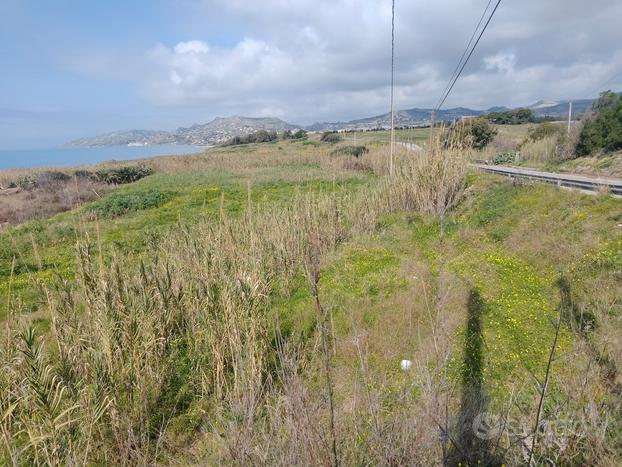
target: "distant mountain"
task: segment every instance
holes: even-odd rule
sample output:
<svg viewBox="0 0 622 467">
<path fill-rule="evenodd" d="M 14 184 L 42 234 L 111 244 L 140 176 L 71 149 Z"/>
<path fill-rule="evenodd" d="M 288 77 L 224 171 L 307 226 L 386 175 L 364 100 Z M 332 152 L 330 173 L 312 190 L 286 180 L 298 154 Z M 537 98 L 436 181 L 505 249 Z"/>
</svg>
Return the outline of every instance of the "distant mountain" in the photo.
<svg viewBox="0 0 622 467">
<path fill-rule="evenodd" d="M 390 112 L 377 116 L 343 122 L 329 123 L 331 122 L 315 123 L 306 128 L 313 131 L 328 131 L 357 129 L 361 130 L 383 128 L 390 128 Z M 430 124 L 433 109 L 429 108 L 413 108 L 395 112 L 395 126 L 420 126 Z M 436 112 L 436 121 L 452 121 L 467 116 L 478 116 L 492 111 L 507 110 L 505 107 L 496 107 L 486 110 L 475 110 L 462 107 L 445 109 Z"/>
<path fill-rule="evenodd" d="M 542 100 L 532 105 L 528 106 L 534 113 L 537 116 L 545 116 L 567 118 L 569 106 L 569 100 L 559 101 L 546 101 Z M 573 100 L 573 114 L 575 117 L 589 111 L 596 99 L 579 99 L 577 100 Z"/>
<path fill-rule="evenodd" d="M 199 145 L 213 145 L 222 143 L 234 137 L 249 134 L 260 130 L 279 131 L 301 127 L 292 125 L 277 118 L 255 118 L 236 116 L 224 118 L 217 118 L 206 124 L 197 124 L 186 128 L 182 127 L 170 132 L 164 131 L 135 130 L 111 132 L 93 137 L 82 138 L 67 143 L 64 147 L 93 147 L 127 145 L 131 146 L 169 144 Z"/>
<path fill-rule="evenodd" d="M 287 129 L 303 128 L 300 126 L 293 125 L 277 118 L 254 118 L 238 116 L 223 118 L 217 118 L 206 124 L 196 124 L 190 127 L 178 129 L 170 132 L 142 130 L 119 131 L 76 140 L 69 143 L 65 147 L 88 147 L 122 145 L 150 145 L 167 144 L 212 145 L 219 144 L 228 140 L 235 136 L 241 136 L 261 130 L 267 130 L 281 132 Z M 317 122 L 304 128 L 310 131 L 367 130 L 390 127 L 390 112 L 380 115 L 343 122 Z M 430 125 L 433 108 L 412 108 L 395 112 L 395 123 L 397 127 Z M 484 110 L 478 110 L 461 107 L 439 110 L 436 115 L 436 121 L 452 121 L 467 116 L 478 116 L 510 109 L 497 106 Z M 566 119 L 568 112 L 568 101 L 547 101 L 543 100 L 529 106 L 536 116 L 546 116 Z M 596 99 L 580 99 L 573 101 L 573 116 L 577 117 L 589 110 Z"/>
<path fill-rule="evenodd" d="M 146 145 L 169 144 L 172 142 L 171 133 L 164 131 L 138 130 L 130 130 L 126 131 L 120 131 L 112 132 L 91 137 L 81 138 L 66 144 L 65 147 L 90 147 L 111 146 L 134 145 Z"/>
<path fill-rule="evenodd" d="M 359 130 L 385 128 L 390 128 L 390 112 L 377 116 L 343 122 L 318 122 L 306 128 L 313 131 Z M 430 124 L 433 108 L 413 108 L 395 112 L 395 126 L 421 126 Z M 435 114 L 436 121 L 452 121 L 467 116 L 479 116 L 494 112 L 506 111 L 511 109 L 501 106 L 496 106 L 485 110 L 479 110 L 461 107 L 440 110 Z M 541 101 L 526 107 L 533 111 L 536 116 L 541 117 L 567 118 L 568 112 L 568 100 L 563 101 Z M 581 99 L 573 101 L 573 116 L 577 117 L 590 109 L 595 99 Z"/>
</svg>

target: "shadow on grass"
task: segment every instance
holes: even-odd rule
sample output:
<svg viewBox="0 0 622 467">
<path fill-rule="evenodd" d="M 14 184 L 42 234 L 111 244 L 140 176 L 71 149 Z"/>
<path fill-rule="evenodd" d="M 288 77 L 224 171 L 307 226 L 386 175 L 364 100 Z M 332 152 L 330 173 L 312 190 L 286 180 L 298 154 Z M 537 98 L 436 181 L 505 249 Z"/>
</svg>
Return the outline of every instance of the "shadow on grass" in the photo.
<svg viewBox="0 0 622 467">
<path fill-rule="evenodd" d="M 467 317 L 461 376 L 462 390 L 462 397 L 459 415 L 452 431 L 451 446 L 445 458 L 445 465 L 452 466 L 460 465 L 465 466 L 477 465 L 482 466 L 499 466 L 503 464 L 502 460 L 493 454 L 491 450 L 491 441 L 477 436 L 474 423 L 478 416 L 486 412 L 488 401 L 484 386 L 484 353 L 483 318 L 486 308 L 485 303 L 478 289 L 471 289 L 467 304 Z"/>
</svg>

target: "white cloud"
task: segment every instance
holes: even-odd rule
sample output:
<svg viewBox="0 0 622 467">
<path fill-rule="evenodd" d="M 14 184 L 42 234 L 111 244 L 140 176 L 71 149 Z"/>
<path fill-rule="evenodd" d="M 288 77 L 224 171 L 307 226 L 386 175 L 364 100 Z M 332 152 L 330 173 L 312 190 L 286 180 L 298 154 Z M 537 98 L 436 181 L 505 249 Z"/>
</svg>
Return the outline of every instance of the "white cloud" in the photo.
<svg viewBox="0 0 622 467">
<path fill-rule="evenodd" d="M 205 42 L 198 40 L 192 40 L 185 42 L 180 42 L 176 45 L 174 49 L 176 54 L 190 54 L 194 53 L 199 54 L 204 54 L 209 52 L 209 47 Z"/>
<path fill-rule="evenodd" d="M 390 55 L 390 2 L 377 0 L 266 0 L 259 2 L 244 0 L 186 0 L 194 4 L 192 21 L 202 24 L 197 18 L 207 18 L 206 35 L 196 34 L 187 41 L 156 45 L 139 56 L 125 57 L 114 55 L 119 63 L 136 62 L 123 77 L 136 82 L 144 97 L 157 105 L 202 108 L 212 114 L 240 113 L 262 115 L 270 113 L 303 123 L 311 120 L 352 118 L 387 111 Z M 524 105 L 543 98 L 588 97 L 596 92 L 593 88 L 622 68 L 622 53 L 618 52 L 619 20 L 622 15 L 622 3 L 614 0 L 600 0 L 598 9 L 579 0 L 555 1 L 526 0 L 502 4 L 446 105 L 485 107 L 496 105 Z M 481 0 L 450 0 L 439 2 L 417 1 L 396 4 L 396 95 L 398 108 L 435 105 L 487 1 Z M 224 43 L 208 35 L 222 21 L 230 22 L 231 31 L 243 31 L 243 35 L 232 42 L 229 36 Z M 100 62 L 109 70 L 114 68 L 109 54 L 103 59 L 91 57 L 83 61 L 89 73 L 96 73 Z"/>
<path fill-rule="evenodd" d="M 501 73 L 508 74 L 513 72 L 516 64 L 516 55 L 512 52 L 501 52 L 491 56 L 484 58 L 484 62 L 487 70 L 497 71 Z"/>
</svg>

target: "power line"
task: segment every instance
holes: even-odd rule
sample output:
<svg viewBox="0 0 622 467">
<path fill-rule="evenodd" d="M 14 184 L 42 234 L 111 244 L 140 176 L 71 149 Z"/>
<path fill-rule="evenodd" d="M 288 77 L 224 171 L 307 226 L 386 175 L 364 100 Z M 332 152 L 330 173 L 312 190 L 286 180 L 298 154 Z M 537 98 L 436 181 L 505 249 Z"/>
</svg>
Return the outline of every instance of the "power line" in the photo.
<svg viewBox="0 0 622 467">
<path fill-rule="evenodd" d="M 476 27 L 473 32 L 471 37 L 458 62 L 443 92 L 439 98 L 439 102 L 442 97 L 447 91 L 452 82 L 471 46 L 476 35 L 479 30 L 482 23 L 488 11 L 493 0 L 489 0 L 487 5 L 482 14 Z"/>
<path fill-rule="evenodd" d="M 591 90 L 590 95 L 600 91 L 606 86 L 612 83 L 616 83 L 615 82 L 616 79 L 622 77 L 622 71 L 620 71 L 601 84 L 596 88 L 592 92 Z"/>
<path fill-rule="evenodd" d="M 470 59 L 481 39 L 483 35 L 491 21 L 501 2 L 501 0 L 498 0 L 488 19 L 478 37 L 476 41 L 461 67 L 458 73 L 454 78 L 448 90 L 444 94 L 438 106 L 436 107 L 435 112 L 437 112 L 442 106 L 449 95 L 453 89 L 456 83 Z"/>
<path fill-rule="evenodd" d="M 392 20 L 391 43 L 391 78 L 390 101 L 391 126 L 390 145 L 390 154 L 389 169 L 390 175 L 393 175 L 393 166 L 394 144 L 394 57 L 395 35 L 395 0 L 392 0 Z"/>
</svg>

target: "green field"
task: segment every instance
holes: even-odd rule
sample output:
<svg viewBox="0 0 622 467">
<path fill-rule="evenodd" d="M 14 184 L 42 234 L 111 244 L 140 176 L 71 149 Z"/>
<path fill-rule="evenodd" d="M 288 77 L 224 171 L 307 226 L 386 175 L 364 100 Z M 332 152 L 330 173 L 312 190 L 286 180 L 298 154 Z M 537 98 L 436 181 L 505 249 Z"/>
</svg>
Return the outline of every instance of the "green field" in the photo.
<svg viewBox="0 0 622 467">
<path fill-rule="evenodd" d="M 456 170 L 455 180 L 460 202 L 450 210 L 424 208 L 426 196 L 437 191 L 437 161 L 417 162 L 409 152 L 397 150 L 398 176 L 387 177 L 387 132 L 356 133 L 357 144 L 366 144 L 371 151 L 360 158 L 330 155 L 335 148 L 316 139 L 216 148 L 204 154 L 147 161 L 156 173 L 68 212 L 0 232 L 0 314 L 7 328 L 0 353 L 5 370 L 0 380 L 4 444 L 0 460 L 27 463 L 298 464 L 330 463 L 335 451 L 342 465 L 437 464 L 450 458 L 468 465 L 522 462 L 524 452 L 517 431 L 505 430 L 493 445 L 474 438 L 459 424 L 484 411 L 527 422 L 521 429 L 531 430 L 553 343 L 556 347 L 542 418 L 580 423 L 580 430 L 540 439 L 535 453 L 538 463 L 554 456 L 560 464 L 616 463 L 622 458 L 619 366 L 622 362 L 618 341 L 622 335 L 622 202 L 606 195 L 591 196 L 537 184 L 514 185 L 502 178 Z M 429 130 L 399 130 L 399 140 L 429 143 Z M 527 126 L 502 129 L 503 138 L 523 139 Z M 44 343 L 40 349 L 26 331 L 30 323 Z M 399 370 L 403 358 L 412 361 L 411 371 Z M 439 428 L 450 435 L 439 439 Z"/>
<path fill-rule="evenodd" d="M 5 317 L 9 311 L 18 308 L 17 314 L 37 312 L 42 302 L 44 291 L 39 287 L 57 276 L 68 279 L 73 278 L 75 269 L 75 242 L 86 237 L 98 242 L 107 253 L 138 256 L 173 229 L 203 221 L 218 219 L 221 209 L 227 214 L 237 216 L 244 212 L 250 200 L 251 205 L 289 200 L 295 193 L 336 189 L 343 186 L 356 188 L 369 178 L 366 174 L 357 172 L 332 174 L 324 172 L 318 162 L 305 159 L 304 153 L 311 153 L 304 143 L 285 143 L 281 146 L 269 146 L 259 151 L 278 151 L 280 157 L 273 162 L 251 161 L 251 168 L 232 160 L 227 168 L 210 168 L 214 161 L 203 162 L 204 156 L 192 156 L 192 166 L 209 166 L 199 170 L 189 170 L 182 159 L 158 160 L 156 164 L 169 164 L 173 166 L 127 186 L 121 187 L 101 200 L 85 204 L 76 210 L 61 214 L 47 220 L 34 221 L 18 227 L 0 232 L 0 318 Z M 246 158 L 256 150 L 245 146 L 214 151 L 218 156 Z"/>
</svg>

